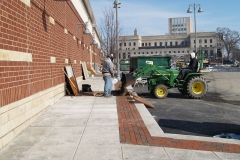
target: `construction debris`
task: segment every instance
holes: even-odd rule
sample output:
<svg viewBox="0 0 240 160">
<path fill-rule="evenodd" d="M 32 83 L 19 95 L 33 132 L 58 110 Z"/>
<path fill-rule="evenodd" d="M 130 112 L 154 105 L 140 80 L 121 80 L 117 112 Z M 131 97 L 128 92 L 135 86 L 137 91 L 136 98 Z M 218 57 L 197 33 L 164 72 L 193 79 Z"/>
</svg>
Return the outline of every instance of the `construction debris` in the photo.
<svg viewBox="0 0 240 160">
<path fill-rule="evenodd" d="M 147 107 L 152 108 L 154 109 L 155 107 L 151 102 L 144 98 L 138 96 L 135 92 L 131 92 L 130 95 L 134 97 L 132 98 L 138 102 L 142 103 L 147 106 Z"/>
</svg>

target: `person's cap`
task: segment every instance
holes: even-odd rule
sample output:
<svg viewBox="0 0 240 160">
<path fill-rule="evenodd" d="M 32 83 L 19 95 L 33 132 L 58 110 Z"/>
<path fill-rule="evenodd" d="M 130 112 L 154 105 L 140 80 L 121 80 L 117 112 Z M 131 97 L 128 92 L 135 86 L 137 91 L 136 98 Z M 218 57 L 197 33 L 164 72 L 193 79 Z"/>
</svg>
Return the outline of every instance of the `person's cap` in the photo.
<svg viewBox="0 0 240 160">
<path fill-rule="evenodd" d="M 195 53 L 193 52 L 189 54 L 192 56 L 190 57 L 195 58 Z"/>
</svg>

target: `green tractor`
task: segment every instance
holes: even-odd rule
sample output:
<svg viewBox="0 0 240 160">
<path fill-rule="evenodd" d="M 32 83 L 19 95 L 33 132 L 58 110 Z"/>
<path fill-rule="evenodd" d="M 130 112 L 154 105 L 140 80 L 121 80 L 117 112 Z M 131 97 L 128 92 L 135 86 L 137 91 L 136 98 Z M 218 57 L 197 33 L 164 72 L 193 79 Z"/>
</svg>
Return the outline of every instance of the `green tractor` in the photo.
<svg viewBox="0 0 240 160">
<path fill-rule="evenodd" d="M 203 65 L 203 54 L 201 54 L 199 69 L 198 71 L 193 73 L 193 72 L 186 74 L 185 77 L 176 83 L 175 80 L 177 77 L 180 71 L 179 70 L 169 69 L 163 68 L 158 66 L 152 65 L 147 64 L 142 68 L 135 70 L 133 73 L 125 74 L 123 72 L 121 82 L 122 80 L 122 88 L 126 88 L 127 86 L 132 85 L 134 84 L 136 79 L 150 73 L 150 75 L 147 79 L 148 87 L 149 92 L 155 96 L 157 98 L 165 98 L 168 94 L 168 89 L 171 88 L 178 88 L 179 91 L 184 95 L 190 98 L 195 99 L 200 99 L 204 97 L 208 90 L 208 85 L 204 78 L 203 77 L 203 73 L 201 73 L 201 69 L 203 68 L 202 63 Z"/>
</svg>

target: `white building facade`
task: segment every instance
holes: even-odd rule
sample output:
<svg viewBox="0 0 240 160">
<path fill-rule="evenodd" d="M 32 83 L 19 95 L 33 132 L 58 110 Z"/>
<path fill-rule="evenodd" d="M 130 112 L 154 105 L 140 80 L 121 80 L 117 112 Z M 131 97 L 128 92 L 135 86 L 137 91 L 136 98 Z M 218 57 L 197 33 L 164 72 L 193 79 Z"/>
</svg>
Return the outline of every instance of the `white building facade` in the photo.
<svg viewBox="0 0 240 160">
<path fill-rule="evenodd" d="M 189 34 L 193 32 L 192 29 L 192 23 L 190 17 L 181 17 L 177 18 L 169 18 L 168 21 L 168 25 L 169 33 L 170 35 L 183 34 Z"/>
<path fill-rule="evenodd" d="M 134 35 L 124 36 L 119 36 L 119 59 L 128 59 L 132 56 L 165 56 L 167 55 L 177 59 L 182 58 L 186 55 L 192 52 L 195 52 L 195 33 L 183 34 L 162 35 L 150 36 L 142 36 L 138 35 L 136 28 L 134 31 Z M 196 39 L 197 51 L 202 50 L 205 52 L 205 59 L 216 58 L 221 48 L 217 45 L 220 43 L 216 32 L 196 32 Z"/>
</svg>

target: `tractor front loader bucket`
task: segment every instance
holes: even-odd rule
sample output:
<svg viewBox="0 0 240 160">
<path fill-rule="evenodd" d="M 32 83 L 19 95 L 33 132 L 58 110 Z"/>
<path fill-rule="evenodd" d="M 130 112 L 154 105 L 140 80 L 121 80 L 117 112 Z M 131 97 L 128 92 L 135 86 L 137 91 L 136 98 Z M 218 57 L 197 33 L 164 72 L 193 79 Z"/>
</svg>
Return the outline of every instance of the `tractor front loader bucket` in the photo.
<svg viewBox="0 0 240 160">
<path fill-rule="evenodd" d="M 128 73 L 123 73 L 122 71 L 121 83 L 122 81 L 121 92 L 120 94 L 123 96 L 126 95 L 127 91 L 128 92 L 126 88 L 127 87 L 130 85 L 134 85 L 135 83 L 135 79 L 132 74 Z"/>
<path fill-rule="evenodd" d="M 122 78 L 121 76 L 122 86 L 128 87 L 126 86 L 133 85 L 135 84 L 135 79 L 132 74 L 128 73 L 123 73 L 122 71 Z"/>
</svg>

